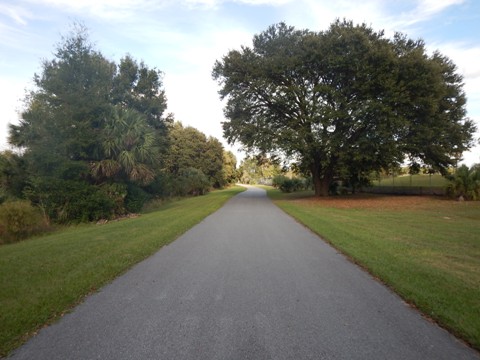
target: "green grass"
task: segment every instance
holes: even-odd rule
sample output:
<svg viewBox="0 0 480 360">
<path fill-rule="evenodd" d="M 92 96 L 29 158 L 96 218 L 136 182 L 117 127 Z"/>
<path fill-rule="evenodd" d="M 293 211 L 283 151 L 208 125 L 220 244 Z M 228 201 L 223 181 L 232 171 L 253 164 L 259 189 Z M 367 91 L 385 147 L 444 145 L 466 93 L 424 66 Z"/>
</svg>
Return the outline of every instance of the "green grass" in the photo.
<svg viewBox="0 0 480 360">
<path fill-rule="evenodd" d="M 440 324 L 468 342 L 476 349 L 480 349 L 480 202 L 457 202 L 443 199 L 422 197 L 395 197 L 365 196 L 321 200 L 313 199 L 309 193 L 285 195 L 276 190 L 269 190 L 269 194 L 281 208 L 311 229 L 393 289 L 405 299 Z"/>
<path fill-rule="evenodd" d="M 375 180 L 371 182 L 375 186 L 397 186 L 406 187 L 410 186 L 419 187 L 444 187 L 448 185 L 448 180 L 439 174 L 427 175 L 421 174 L 416 175 L 407 175 L 392 177 L 385 177 L 380 180 L 382 181 Z"/>
<path fill-rule="evenodd" d="M 133 219 L 128 219 L 103 225 L 84 225 L 68 228 L 50 235 L 0 247 L 0 357 L 6 355 L 46 324 L 52 323 L 64 313 L 83 300 L 85 296 L 93 292 L 127 270 L 133 265 L 149 256 L 166 244 L 171 242 L 204 218 L 219 208 L 232 196 L 245 189 L 238 187 L 213 192 L 205 196 L 184 199 L 164 204 L 157 210 Z"/>
</svg>

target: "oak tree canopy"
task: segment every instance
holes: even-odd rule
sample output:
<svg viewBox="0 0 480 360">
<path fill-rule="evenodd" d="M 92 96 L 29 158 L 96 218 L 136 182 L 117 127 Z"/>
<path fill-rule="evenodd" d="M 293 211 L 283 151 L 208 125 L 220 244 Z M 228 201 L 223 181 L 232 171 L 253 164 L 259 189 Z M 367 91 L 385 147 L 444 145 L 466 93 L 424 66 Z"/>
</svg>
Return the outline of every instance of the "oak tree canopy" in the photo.
<svg viewBox="0 0 480 360">
<path fill-rule="evenodd" d="M 461 77 L 452 61 L 438 52 L 429 55 L 422 40 L 412 40 L 398 33 L 391 39 L 364 24 L 355 26 L 351 21 L 338 20 L 325 31 L 299 30 L 282 23 L 271 26 L 265 31 L 253 37 L 253 47 L 243 46 L 237 50 L 232 50 L 214 65 L 212 77 L 221 85 L 220 97 L 227 100 L 225 110 L 224 135 L 230 143 L 240 142 L 246 149 L 264 153 L 279 152 L 296 161 L 299 168 L 312 175 L 317 196 L 326 196 L 332 180 L 341 179 L 354 183 L 373 171 L 378 171 L 408 161 L 413 169 L 424 166 L 443 172 L 458 161 L 462 153 L 472 145 L 475 124 L 466 117 L 466 98 Z"/>
</svg>

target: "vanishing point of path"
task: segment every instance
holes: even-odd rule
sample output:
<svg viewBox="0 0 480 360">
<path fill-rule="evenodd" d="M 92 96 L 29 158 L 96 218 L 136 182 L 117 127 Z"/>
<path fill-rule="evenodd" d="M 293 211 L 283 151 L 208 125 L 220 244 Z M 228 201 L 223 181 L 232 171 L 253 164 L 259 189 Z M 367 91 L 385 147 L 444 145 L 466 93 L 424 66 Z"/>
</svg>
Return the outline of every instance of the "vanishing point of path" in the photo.
<svg viewBox="0 0 480 360">
<path fill-rule="evenodd" d="M 390 291 L 272 204 L 261 189 L 249 188 L 181 237 L 92 296 L 57 323 L 45 329 L 14 353 L 13 359 L 53 360 L 58 359 L 173 359 L 256 359 L 369 359 L 449 359 L 480 359 L 477 353 L 468 348 L 448 333 L 425 319 Z"/>
</svg>

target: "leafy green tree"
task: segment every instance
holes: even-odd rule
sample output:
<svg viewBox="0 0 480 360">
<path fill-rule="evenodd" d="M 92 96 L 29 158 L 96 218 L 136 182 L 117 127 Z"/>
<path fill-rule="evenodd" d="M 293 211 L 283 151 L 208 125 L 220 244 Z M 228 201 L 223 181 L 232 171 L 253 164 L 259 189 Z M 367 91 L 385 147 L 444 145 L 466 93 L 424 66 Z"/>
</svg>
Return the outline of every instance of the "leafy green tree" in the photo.
<svg viewBox="0 0 480 360">
<path fill-rule="evenodd" d="M 231 184 L 235 183 L 238 179 L 238 172 L 236 168 L 237 162 L 237 160 L 234 154 L 230 151 L 224 151 L 223 154 L 223 170 L 224 178 L 227 184 Z"/>
<path fill-rule="evenodd" d="M 53 61 L 45 60 L 42 65 L 42 74 L 35 74 L 34 81 L 37 89 L 31 92 L 25 101 L 26 110 L 21 114 L 20 125 L 10 125 L 10 143 L 24 149 L 32 171 L 37 175 L 50 175 L 64 171 L 75 161 L 88 161 L 100 159 L 102 151 L 99 140 L 105 119 L 110 113 L 110 105 L 109 98 L 116 65 L 104 58 L 102 54 L 95 50 L 88 41 L 86 29 L 81 27 L 58 44 Z"/>
<path fill-rule="evenodd" d="M 205 153 L 207 140 L 206 136 L 195 128 L 189 126 L 185 127 L 180 122 L 176 122 L 170 127 L 169 134 L 169 142 L 170 146 L 165 161 L 168 172 L 177 175 L 182 169 L 191 168 L 198 168 L 202 167 L 203 154 Z"/>
<path fill-rule="evenodd" d="M 9 139 L 11 144 L 22 149 L 22 158 L 25 162 L 28 188 L 26 194 L 33 202 L 43 208 L 49 218 L 66 222 L 73 220 L 93 220 L 100 216 L 109 216 L 116 212 L 122 213 L 126 207 L 118 202 L 132 199 L 132 194 L 128 194 L 128 188 L 140 195 L 134 185 L 144 186 L 153 180 L 162 167 L 162 152 L 166 151 L 169 118 L 162 117 L 167 103 L 162 85 L 161 71 L 149 69 L 143 62 L 139 64 L 129 56 L 124 57 L 118 66 L 107 59 L 90 44 L 86 28 L 78 24 L 72 32 L 57 45 L 53 60 L 43 60 L 41 73 L 34 77 L 35 89 L 25 98 L 25 106 L 19 125 L 11 125 Z M 81 202 L 88 198 L 89 202 Z"/>
<path fill-rule="evenodd" d="M 156 146 L 154 129 L 148 126 L 146 117 L 134 110 L 128 109 L 115 108 L 113 115 L 107 119 L 103 133 L 102 145 L 105 158 L 96 162 L 92 162 L 91 167 L 94 178 L 101 182 L 109 180 L 128 181 L 144 184 L 150 183 L 155 177 L 154 165 L 159 161 L 159 152 Z"/>
<path fill-rule="evenodd" d="M 212 184 L 214 188 L 221 188 L 226 185 L 227 181 L 225 177 L 224 168 L 224 150 L 223 146 L 219 140 L 215 138 L 210 136 L 207 140 L 206 147 L 206 152 L 204 153 L 202 170 L 209 179 Z"/>
<path fill-rule="evenodd" d="M 213 76 L 221 86 L 221 99 L 227 99 L 225 114 L 228 120 L 223 123 L 225 137 L 231 143 L 239 141 L 249 150 L 260 152 L 280 151 L 297 162 L 297 168 L 312 175 L 316 196 L 327 196 L 332 181 L 345 176 L 356 181 L 373 171 L 379 171 L 408 160 L 413 164 L 430 165 L 443 172 L 458 160 L 458 155 L 470 147 L 475 127 L 473 122 L 465 117 L 465 95 L 462 89 L 462 80 L 453 63 L 439 53 L 429 56 L 422 41 L 413 41 L 400 34 L 391 39 L 363 24 L 357 26 L 347 21 L 336 21 L 324 32 L 297 30 L 282 23 L 272 26 L 253 38 L 253 46 L 231 51 L 214 65 Z"/>
<path fill-rule="evenodd" d="M 211 137 L 207 138 L 202 132 L 190 126 L 184 127 L 180 122 L 176 122 L 171 127 L 169 133 L 169 141 L 170 147 L 167 155 L 165 161 L 168 172 L 177 175 L 184 169 L 195 168 L 201 171 L 209 180 L 212 186 L 219 187 L 224 186 L 226 182 L 223 170 L 223 146 L 218 139 Z"/>
<path fill-rule="evenodd" d="M 267 183 L 271 181 L 278 175 L 282 174 L 282 170 L 279 164 L 275 161 L 268 157 L 261 155 L 256 156 L 251 156 L 244 159 L 241 163 L 239 169 L 240 177 L 240 181 L 243 183 L 250 184 Z"/>
<path fill-rule="evenodd" d="M 163 73 L 155 68 L 151 69 L 146 66 L 143 62 L 138 63 L 129 54 L 120 60 L 115 77 L 113 81 L 112 98 L 112 103 L 125 109 L 130 109 L 135 110 L 145 116 L 149 126 L 156 131 L 156 145 L 160 151 L 165 152 L 168 146 L 167 136 L 168 128 L 172 121 L 170 116 L 164 117 L 163 115 L 167 106 L 167 102 L 162 80 Z"/>
</svg>

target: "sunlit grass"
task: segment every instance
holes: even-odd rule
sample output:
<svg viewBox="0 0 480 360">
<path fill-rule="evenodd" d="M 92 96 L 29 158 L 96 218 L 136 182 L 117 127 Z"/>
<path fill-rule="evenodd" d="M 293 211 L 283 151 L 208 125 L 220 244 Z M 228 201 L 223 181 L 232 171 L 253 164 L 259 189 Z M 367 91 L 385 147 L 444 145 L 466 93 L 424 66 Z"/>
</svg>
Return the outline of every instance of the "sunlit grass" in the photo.
<svg viewBox="0 0 480 360">
<path fill-rule="evenodd" d="M 404 298 L 440 324 L 480 349 L 480 202 L 458 202 L 440 198 L 418 197 L 385 197 L 369 195 L 319 200 L 312 197 L 310 192 L 285 195 L 276 190 L 269 190 L 269 194 L 281 208 L 307 226 L 392 288 Z"/>
<path fill-rule="evenodd" d="M 168 202 L 160 206 L 157 210 L 144 214 L 137 218 L 108 223 L 103 225 L 83 225 L 66 229 L 56 233 L 10 245 L 0 246 L 0 357 L 5 355 L 20 344 L 45 324 L 53 322 L 63 313 L 79 302 L 88 294 L 104 285 L 137 263 L 172 241 L 219 208 L 230 198 L 245 189 L 238 187 L 217 191 L 204 196 Z"/>
</svg>

